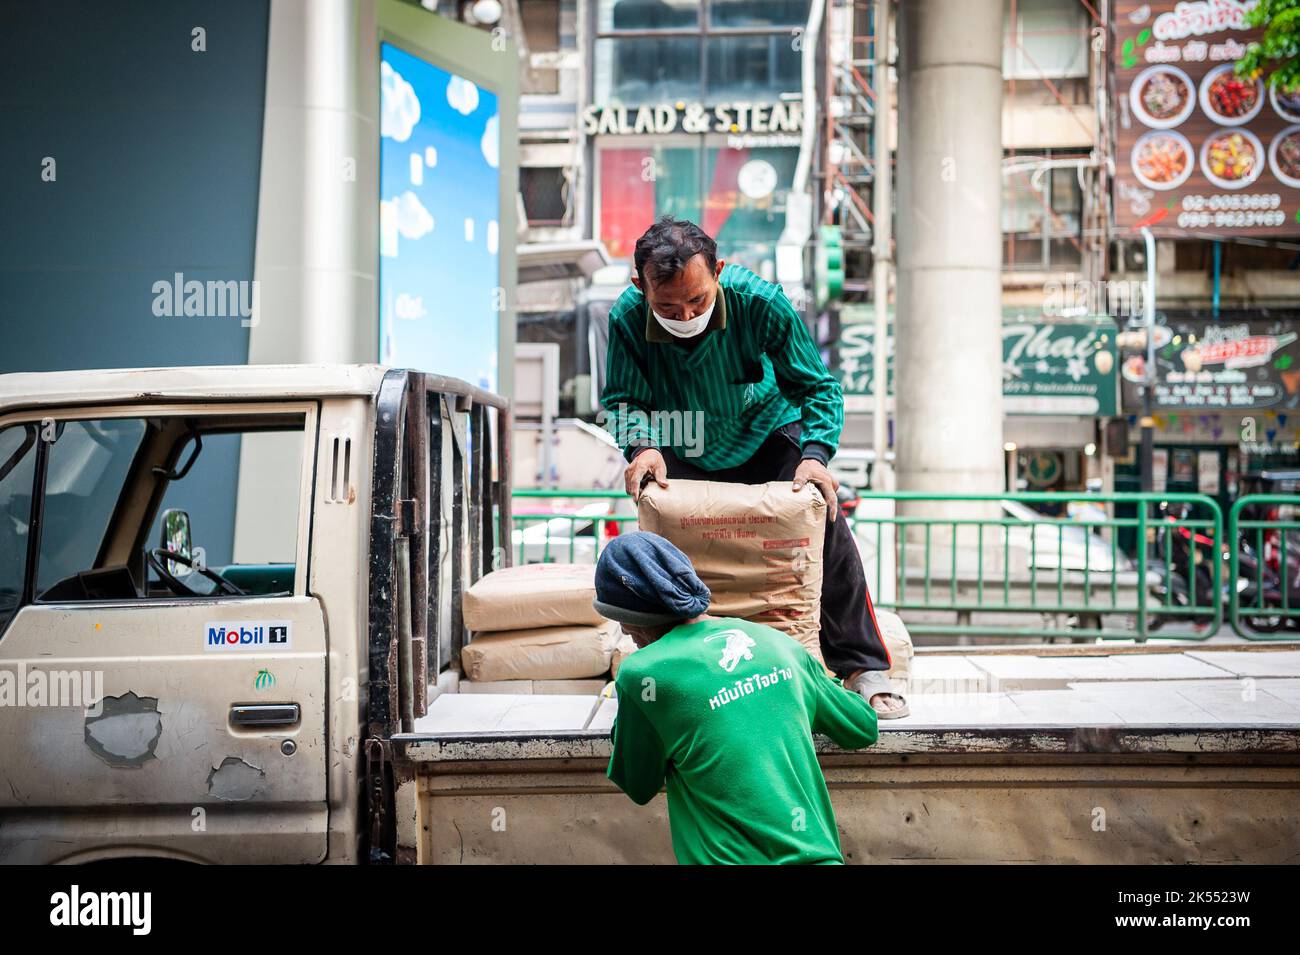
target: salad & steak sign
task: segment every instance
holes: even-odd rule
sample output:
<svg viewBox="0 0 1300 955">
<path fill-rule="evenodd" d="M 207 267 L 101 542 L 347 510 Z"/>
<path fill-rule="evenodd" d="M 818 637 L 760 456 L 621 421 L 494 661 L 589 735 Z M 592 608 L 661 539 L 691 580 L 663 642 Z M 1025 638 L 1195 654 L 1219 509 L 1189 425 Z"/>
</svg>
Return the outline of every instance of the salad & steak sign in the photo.
<svg viewBox="0 0 1300 955">
<path fill-rule="evenodd" d="M 1233 66 L 1262 31 L 1247 29 L 1245 17 L 1258 0 L 1116 0 L 1113 55 L 1116 162 L 1114 215 L 1117 230 L 1135 230 L 1146 225 L 1158 234 L 1300 235 L 1300 93 L 1270 88 L 1263 77 L 1253 80 L 1237 77 Z"/>
</svg>

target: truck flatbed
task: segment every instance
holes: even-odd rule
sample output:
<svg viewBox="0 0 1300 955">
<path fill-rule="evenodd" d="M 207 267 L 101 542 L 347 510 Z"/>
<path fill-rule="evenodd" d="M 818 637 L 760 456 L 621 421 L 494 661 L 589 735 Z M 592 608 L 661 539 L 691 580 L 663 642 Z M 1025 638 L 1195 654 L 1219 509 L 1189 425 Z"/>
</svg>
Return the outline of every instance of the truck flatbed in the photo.
<svg viewBox="0 0 1300 955">
<path fill-rule="evenodd" d="M 877 745 L 848 753 L 823 738 L 817 741 L 848 861 L 1149 863 L 1154 862 L 1293 863 L 1300 859 L 1300 644 L 1247 646 L 1099 646 L 920 649 L 912 663 L 909 718 L 881 722 Z M 672 862 L 665 798 L 661 793 L 646 807 L 636 806 L 604 778 L 617 702 L 590 696 L 476 696 L 448 693 L 436 698 L 411 732 L 394 736 L 399 853 L 405 861 L 437 863 Z"/>
<path fill-rule="evenodd" d="M 1192 729 L 1214 732 L 1290 729 L 1294 745 L 1300 748 L 1300 649 L 1252 648 L 1243 650 L 1206 647 L 1185 649 L 1113 648 L 1105 656 L 1092 652 L 1047 653 L 919 650 L 912 666 L 909 718 L 880 722 L 881 741 L 872 751 L 902 752 L 935 734 L 970 731 L 995 738 L 998 730 L 1029 727 L 1116 730 L 1138 727 L 1176 732 Z M 470 753 L 476 740 L 485 744 L 478 753 L 492 752 L 491 742 L 502 738 L 541 735 L 592 742 L 608 736 L 617 708 L 616 700 L 580 695 L 443 694 L 436 698 L 411 733 L 396 737 L 413 744 L 422 740 L 459 743 L 452 751 Z M 584 756 L 597 752 L 582 746 Z"/>
</svg>

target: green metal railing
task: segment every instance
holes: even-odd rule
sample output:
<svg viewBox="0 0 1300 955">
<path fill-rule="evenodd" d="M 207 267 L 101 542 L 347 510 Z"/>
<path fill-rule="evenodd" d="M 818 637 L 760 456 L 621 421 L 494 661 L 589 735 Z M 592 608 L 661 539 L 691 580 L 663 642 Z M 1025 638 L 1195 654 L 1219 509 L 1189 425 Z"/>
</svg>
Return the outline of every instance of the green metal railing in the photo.
<svg viewBox="0 0 1300 955">
<path fill-rule="evenodd" d="M 969 636 L 1145 640 L 1159 630 L 1162 637 L 1206 640 L 1224 624 L 1224 542 L 1237 540 L 1234 532 L 1225 533 L 1223 515 L 1215 499 L 1199 494 L 934 494 L 899 492 L 864 494 L 852 525 L 864 547 L 871 591 L 877 606 L 901 612 L 912 633 Z M 625 494 L 609 490 L 515 490 L 513 554 L 516 563 L 594 561 L 604 544 L 607 523 L 623 529 L 636 524 L 635 508 Z M 1070 520 L 1041 515 L 1023 520 L 1002 510 L 1002 501 L 1065 507 L 1079 501 L 1103 506 L 1109 516 Z M 921 516 L 926 505 L 965 508 L 959 516 Z M 1119 546 L 1119 537 L 1131 530 L 1138 541 L 1131 559 Z M 867 513 L 876 500 L 893 501 L 895 513 L 877 516 Z M 1156 513 L 1162 507 L 1189 505 L 1187 516 Z M 1006 614 L 1025 619 L 1025 625 L 1006 623 Z M 548 501 L 553 509 L 529 508 L 536 501 Z M 1179 629 L 1163 629 L 1178 623 L 1193 625 Z M 998 616 L 996 623 L 977 619 Z"/>
<path fill-rule="evenodd" d="M 1300 589 L 1296 571 L 1289 567 L 1288 557 L 1300 560 L 1300 539 L 1289 538 L 1289 532 L 1300 530 L 1300 523 L 1293 519 L 1242 516 L 1247 507 L 1257 513 L 1266 513 L 1282 506 L 1300 510 L 1300 496 L 1256 494 L 1243 497 L 1234 503 L 1229 513 L 1229 538 L 1250 545 L 1256 562 L 1253 571 L 1243 569 L 1240 547 L 1234 546 L 1229 564 L 1229 580 L 1241 582 L 1241 586 L 1234 585 L 1229 596 L 1229 621 L 1235 633 L 1248 640 L 1289 639 L 1300 622 Z"/>
<path fill-rule="evenodd" d="M 515 504 L 512 508 L 513 529 L 512 544 L 514 563 L 595 562 L 604 541 L 607 523 L 621 529 L 636 522 L 635 507 L 626 493 L 601 490 L 514 489 L 512 497 Z M 539 500 L 571 505 L 568 511 L 528 510 L 529 502 Z M 615 513 L 620 501 L 624 513 Z M 607 503 L 603 510 L 598 507 L 602 501 Z"/>
<path fill-rule="evenodd" d="M 899 492 L 863 494 L 855 521 L 859 538 L 878 554 L 894 551 L 893 597 L 885 596 L 885 561 L 876 560 L 872 592 L 877 605 L 901 613 L 913 634 L 968 636 L 1145 640 L 1168 623 L 1195 623 L 1194 629 L 1164 631 L 1161 636 L 1204 640 L 1216 632 L 1223 622 L 1221 543 L 1224 539 L 1222 513 L 1215 500 L 1204 495 L 1127 493 L 1076 495 L 1062 493 L 946 494 Z M 1025 519 L 1003 512 L 1002 502 L 1066 507 L 1079 501 L 1102 506 L 1113 516 L 1075 519 L 1041 516 Z M 873 500 L 888 500 L 904 511 L 957 503 L 986 514 L 973 517 L 870 515 L 863 506 Z M 1209 540 L 1207 547 L 1189 547 L 1180 561 L 1174 537 L 1180 531 Z M 1206 516 L 1157 516 L 1152 509 L 1169 505 L 1190 505 Z M 1132 559 L 1118 547 L 1124 529 L 1133 529 L 1137 542 Z M 1024 615 L 1029 622 L 1025 626 L 1003 622 L 1008 615 Z M 995 623 L 979 622 L 976 616 L 1002 618 Z M 1202 569 L 1205 549 L 1215 558 Z M 934 620 L 935 616 L 951 616 L 951 622 Z M 1128 508 L 1134 516 L 1117 515 Z"/>
</svg>

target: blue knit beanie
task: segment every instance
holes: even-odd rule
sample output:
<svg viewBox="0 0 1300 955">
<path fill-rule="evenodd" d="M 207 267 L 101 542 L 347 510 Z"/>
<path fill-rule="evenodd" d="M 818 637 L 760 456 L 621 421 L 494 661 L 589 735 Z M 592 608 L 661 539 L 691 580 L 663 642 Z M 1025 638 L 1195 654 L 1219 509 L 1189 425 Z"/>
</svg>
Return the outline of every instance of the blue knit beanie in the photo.
<svg viewBox="0 0 1300 955">
<path fill-rule="evenodd" d="M 711 593 L 696 574 L 687 556 L 667 539 L 650 532 L 639 531 L 617 536 L 603 549 L 597 564 L 595 578 L 596 598 L 592 604 L 599 613 L 610 619 L 636 626 L 654 626 L 672 623 L 700 615 L 708 609 Z"/>
</svg>

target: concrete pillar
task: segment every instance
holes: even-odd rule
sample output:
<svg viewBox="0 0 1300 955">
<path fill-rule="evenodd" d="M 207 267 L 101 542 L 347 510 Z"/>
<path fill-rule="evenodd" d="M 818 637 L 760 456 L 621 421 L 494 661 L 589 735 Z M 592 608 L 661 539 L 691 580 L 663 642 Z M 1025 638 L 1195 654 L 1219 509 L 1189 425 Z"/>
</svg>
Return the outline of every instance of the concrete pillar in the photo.
<svg viewBox="0 0 1300 955">
<path fill-rule="evenodd" d="M 899 121 L 897 213 L 896 421 L 898 484 L 900 491 L 1000 493 L 1003 485 L 1001 350 L 1001 202 L 1002 0 L 910 0 L 899 5 Z M 912 506 L 911 512 L 953 513 L 950 509 Z M 968 517 L 977 511 L 968 505 L 958 508 Z"/>
<path fill-rule="evenodd" d="M 375 362 L 378 352 L 377 242 L 379 203 L 379 40 L 373 0 L 274 0 L 270 3 L 265 111 L 255 269 L 260 295 L 250 335 L 249 363 Z"/>
<path fill-rule="evenodd" d="M 379 44 L 373 0 L 270 0 L 266 87 L 255 262 L 256 295 L 249 340 L 249 364 L 375 362 L 378 348 L 377 261 L 379 156 Z M 295 515 L 258 513 L 256 488 L 282 483 L 296 473 L 302 442 L 273 435 L 246 435 L 241 442 L 234 548 L 235 561 L 264 560 L 268 542 L 296 539 Z"/>
</svg>

